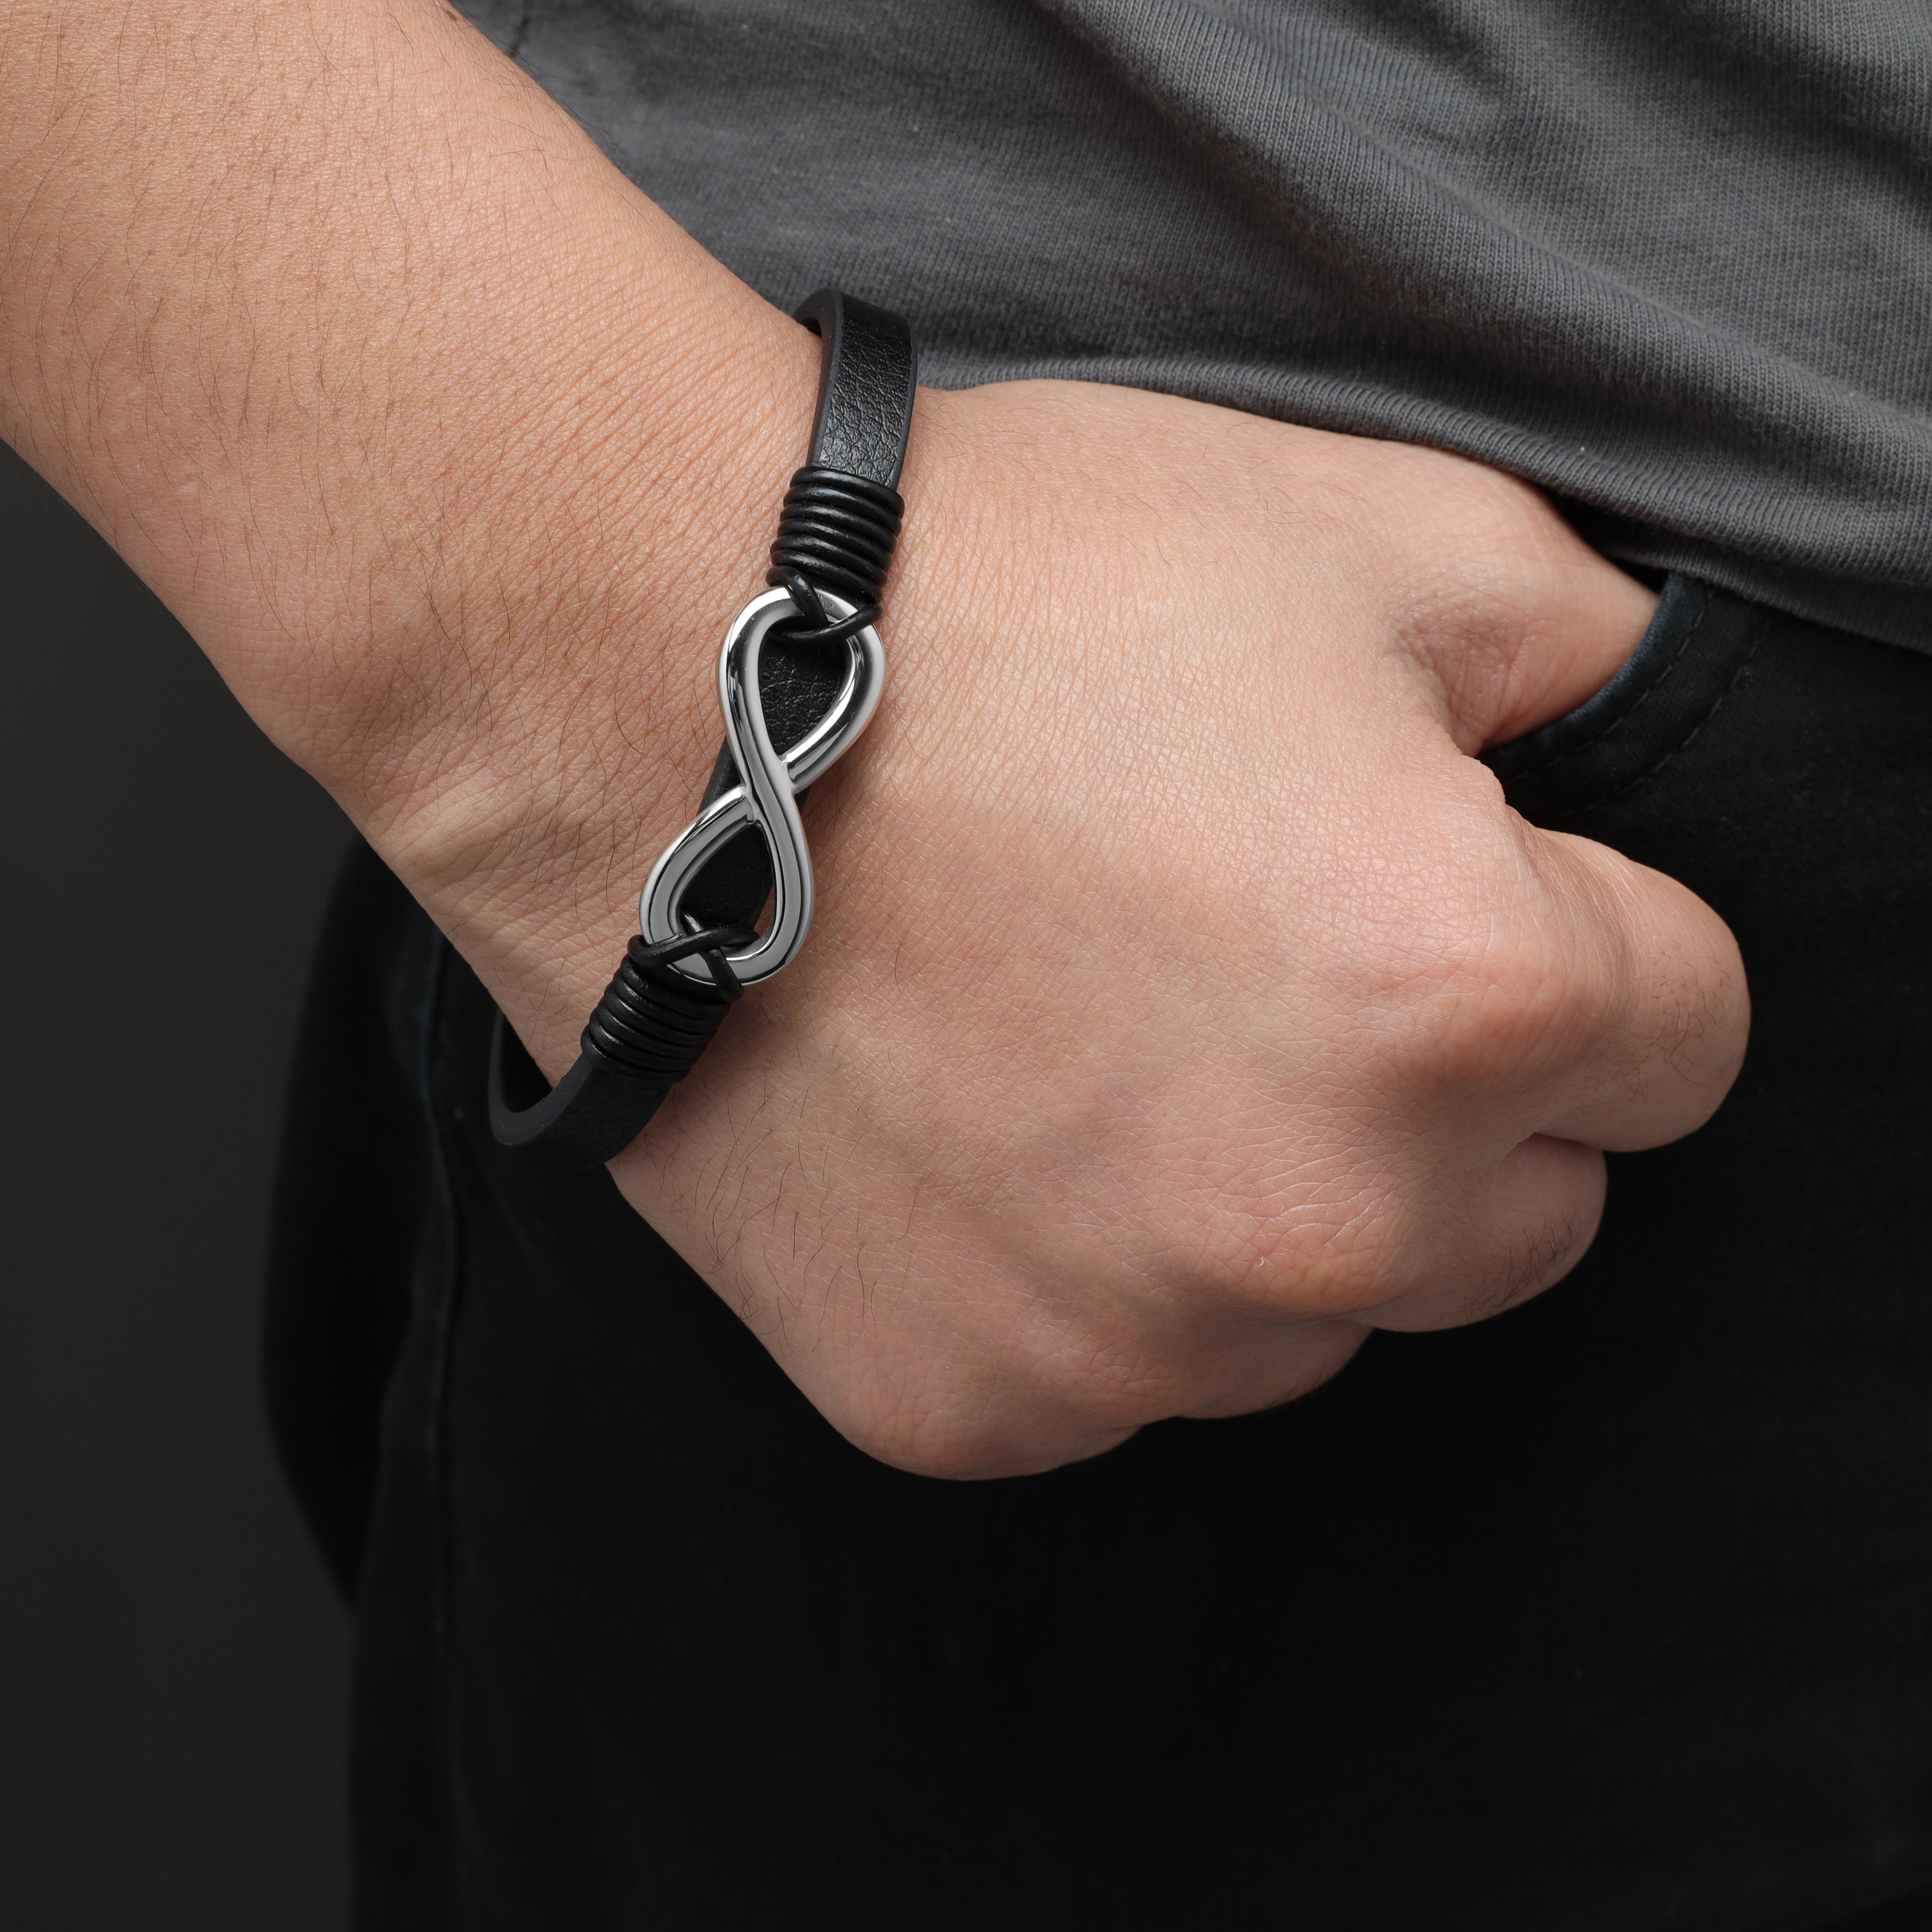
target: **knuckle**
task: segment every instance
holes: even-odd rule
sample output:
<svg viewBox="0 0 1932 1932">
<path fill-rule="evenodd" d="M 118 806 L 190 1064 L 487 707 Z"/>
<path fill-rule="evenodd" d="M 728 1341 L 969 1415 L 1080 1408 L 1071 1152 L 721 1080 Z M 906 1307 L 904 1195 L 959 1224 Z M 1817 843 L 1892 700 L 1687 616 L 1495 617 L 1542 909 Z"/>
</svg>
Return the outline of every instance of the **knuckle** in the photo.
<svg viewBox="0 0 1932 1932">
<path fill-rule="evenodd" d="M 1594 1225 L 1586 1228 L 1573 1217 L 1565 1215 L 1552 1218 L 1539 1227 L 1526 1230 L 1500 1267 L 1466 1298 L 1460 1314 L 1460 1324 L 1468 1324 L 1486 1320 L 1529 1298 L 1561 1280 L 1581 1258 L 1594 1233 Z"/>
<path fill-rule="evenodd" d="M 1011 1446 L 986 1438 L 982 1432 L 925 1428 L 908 1430 L 890 1426 L 877 1429 L 847 1430 L 848 1439 L 873 1459 L 907 1473 L 944 1481 L 961 1482 L 992 1478 L 1015 1472 Z"/>
<path fill-rule="evenodd" d="M 1366 1124 L 1343 1124 L 1331 1143 L 1288 1162 L 1286 1172 L 1258 1168 L 1190 1185 L 1169 1177 L 1157 1196 L 1160 1222 L 1174 1301 L 1207 1330 L 1230 1322 L 1309 1322 L 1352 1313 L 1388 1297 L 1406 1275 L 1412 1248 L 1404 1204 L 1406 1190 L 1392 1164 L 1366 1154 L 1360 1144 L 1375 1136 Z"/>
<path fill-rule="evenodd" d="M 834 1420 L 848 1440 L 873 1459 L 911 1474 L 946 1480 L 964 1480 L 1006 1473 L 1016 1454 L 1016 1445 L 964 1390 L 954 1400 L 937 1389 L 909 1399 L 902 1389 L 875 1382 L 854 1393 Z"/>
<path fill-rule="evenodd" d="M 1404 1292 L 1414 1267 L 1414 1245 L 1400 1186 L 1392 1179 L 1356 1179 L 1348 1197 L 1304 1210 L 1284 1220 L 1268 1260 L 1268 1287 L 1274 1307 L 1298 1318 L 1312 1320 L 1359 1314 Z"/>
<path fill-rule="evenodd" d="M 1418 972 L 1395 1014 L 1394 1051 L 1407 1090 L 1466 1087 L 1474 1082 L 1510 1086 L 1550 1076 L 1588 1052 L 1604 1026 L 1614 995 L 1610 977 L 1577 956 L 1551 922 L 1522 916 L 1513 909 L 1492 906 L 1473 913 L 1446 934 L 1436 958 Z"/>
<path fill-rule="evenodd" d="M 1654 984 L 1648 991 L 1654 1018 L 1642 1042 L 1647 1058 L 1659 1060 L 1684 1078 L 1701 1081 L 1714 1072 L 1720 1076 L 1720 1094 L 1742 1060 L 1749 1019 L 1749 998 L 1741 961 L 1732 944 L 1711 956 L 1689 947 L 1660 949 L 1653 968 Z"/>
<path fill-rule="evenodd" d="M 914 1384 L 898 1378 L 874 1378 L 848 1396 L 833 1420 L 849 1442 L 876 1460 L 911 1474 L 946 1481 L 974 1481 L 1036 1473 L 1112 1448 L 1147 1423 L 1178 1412 L 1156 1376 L 1142 1372 L 1113 1351 L 1016 1347 L 958 1374 L 926 1370 Z"/>
</svg>

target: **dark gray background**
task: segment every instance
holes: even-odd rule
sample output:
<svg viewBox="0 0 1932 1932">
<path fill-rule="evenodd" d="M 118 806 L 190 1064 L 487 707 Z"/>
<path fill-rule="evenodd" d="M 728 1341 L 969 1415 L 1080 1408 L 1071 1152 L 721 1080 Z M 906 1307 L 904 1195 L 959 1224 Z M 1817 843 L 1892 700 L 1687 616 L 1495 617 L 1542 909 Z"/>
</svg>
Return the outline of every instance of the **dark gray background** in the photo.
<svg viewBox="0 0 1932 1932">
<path fill-rule="evenodd" d="M 6 634 L 10 915 L 4 956 L 11 1076 L 0 1408 L 0 1924 L 31 1932 L 338 1932 L 344 1916 L 341 1796 L 346 1626 L 274 1471 L 257 1394 L 256 1293 L 282 1067 L 321 896 L 346 835 L 334 807 L 257 734 L 182 632 L 76 516 L 0 446 L 0 610 Z"/>
</svg>

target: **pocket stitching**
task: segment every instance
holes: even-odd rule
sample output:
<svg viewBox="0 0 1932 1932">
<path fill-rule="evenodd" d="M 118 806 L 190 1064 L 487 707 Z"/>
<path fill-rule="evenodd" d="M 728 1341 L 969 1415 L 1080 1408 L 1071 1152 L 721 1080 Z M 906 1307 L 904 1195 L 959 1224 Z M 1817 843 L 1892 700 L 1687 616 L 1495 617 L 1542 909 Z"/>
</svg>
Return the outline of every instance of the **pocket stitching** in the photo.
<svg viewBox="0 0 1932 1932">
<path fill-rule="evenodd" d="M 1681 638 L 1670 659 L 1630 705 L 1586 737 L 1554 753 L 1542 762 L 1509 775 L 1510 784 L 1541 774 L 1584 752 L 1599 746 L 1636 716 L 1646 703 L 1666 684 L 1700 631 L 1712 608 L 1711 599 L 1707 594 L 1702 599 L 1697 616 Z M 1666 758 L 1682 746 L 1664 754 Z"/>
<path fill-rule="evenodd" d="M 1604 794 L 1593 802 L 1597 807 L 1616 801 L 1650 778 L 1667 763 L 1688 748 L 1722 709 L 1756 658 L 1762 641 L 1761 626 L 1744 656 L 1713 703 L 1681 740 L 1658 756 L 1652 764 L 1614 790 Z"/>
</svg>

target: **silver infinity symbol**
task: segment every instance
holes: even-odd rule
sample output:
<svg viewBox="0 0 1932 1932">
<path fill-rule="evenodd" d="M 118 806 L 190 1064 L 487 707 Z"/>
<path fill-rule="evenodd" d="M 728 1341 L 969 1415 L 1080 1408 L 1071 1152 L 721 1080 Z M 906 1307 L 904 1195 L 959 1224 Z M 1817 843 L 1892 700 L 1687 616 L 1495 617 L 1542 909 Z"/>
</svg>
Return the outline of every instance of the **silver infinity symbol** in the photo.
<svg viewBox="0 0 1932 1932">
<path fill-rule="evenodd" d="M 778 589 L 754 598 L 734 619 L 721 650 L 717 680 L 728 748 L 742 782 L 715 799 L 656 861 L 640 897 L 640 929 L 647 944 L 682 938 L 692 927 L 681 910 L 683 895 L 707 862 L 746 825 L 756 826 L 766 842 L 774 881 L 771 916 L 765 932 L 743 950 L 723 952 L 734 974 L 746 985 L 768 978 L 791 962 L 807 936 L 814 909 L 811 860 L 794 796 L 830 768 L 863 731 L 877 706 L 885 674 L 883 648 L 875 628 L 868 626 L 844 641 L 847 659 L 842 686 L 829 710 L 798 742 L 779 753 L 771 742 L 759 694 L 759 665 L 764 640 L 775 626 L 800 615 L 788 593 Z M 701 956 L 671 962 L 668 968 L 700 984 L 712 984 L 713 975 Z M 829 593 L 820 592 L 828 616 L 836 621 L 851 615 L 856 607 Z"/>
</svg>

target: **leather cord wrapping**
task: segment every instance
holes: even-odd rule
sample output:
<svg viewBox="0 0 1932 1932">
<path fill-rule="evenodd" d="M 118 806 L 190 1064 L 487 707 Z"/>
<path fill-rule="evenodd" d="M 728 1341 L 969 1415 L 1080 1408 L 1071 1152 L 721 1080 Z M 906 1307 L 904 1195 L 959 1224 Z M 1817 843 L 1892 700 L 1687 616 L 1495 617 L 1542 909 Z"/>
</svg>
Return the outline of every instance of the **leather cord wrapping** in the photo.
<svg viewBox="0 0 1932 1932">
<path fill-rule="evenodd" d="M 899 318 L 829 289 L 814 295 L 796 314 L 822 340 L 820 385 L 808 463 L 793 475 L 781 511 L 766 583 L 787 592 L 798 614 L 772 628 L 760 668 L 758 689 L 774 746 L 798 744 L 829 710 L 841 678 L 836 646 L 875 622 L 904 508 L 896 488 L 910 421 L 917 359 L 910 330 Z M 683 893 L 684 937 L 651 944 L 636 936 L 584 1028 L 579 1059 L 553 1089 L 500 1012 L 493 1034 L 489 1085 L 490 1120 L 496 1139 L 507 1146 L 542 1146 L 586 1163 L 608 1161 L 629 1144 L 700 1056 L 744 989 L 730 969 L 725 950 L 752 941 L 773 880 L 764 836 L 747 826 L 713 854 Z M 740 780 L 728 748 L 722 753 L 700 804 L 708 806 Z M 710 984 L 671 970 L 677 958 L 703 959 Z M 836 619 L 820 600 L 826 592 L 856 608 Z"/>
</svg>

